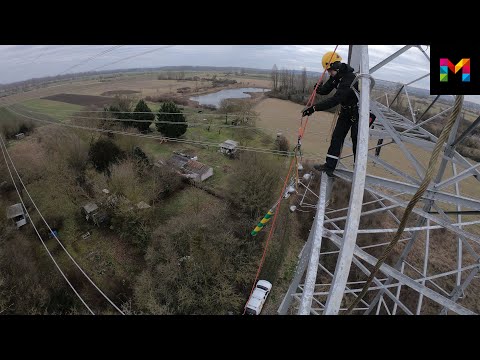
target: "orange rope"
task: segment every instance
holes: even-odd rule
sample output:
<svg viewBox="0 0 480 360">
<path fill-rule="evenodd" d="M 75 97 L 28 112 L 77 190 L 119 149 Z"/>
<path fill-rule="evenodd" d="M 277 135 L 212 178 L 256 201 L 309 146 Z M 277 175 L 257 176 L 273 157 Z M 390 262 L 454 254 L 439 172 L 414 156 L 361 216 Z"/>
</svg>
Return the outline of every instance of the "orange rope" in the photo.
<svg viewBox="0 0 480 360">
<path fill-rule="evenodd" d="M 250 293 L 249 298 L 250 299 L 252 295 L 259 276 L 264 263 L 269 242 L 273 234 L 275 228 L 276 220 L 280 207 L 283 195 L 292 170 L 292 165 L 296 160 L 296 156 L 291 159 L 288 173 L 285 179 L 278 201 L 275 212 L 267 239 L 265 245 L 264 249 L 252 288 Z M 326 70 L 325 68 L 322 74 L 307 102 L 307 107 L 311 106 L 315 98 L 317 88 L 322 81 Z M 299 130 L 298 143 L 302 139 L 308 122 L 308 116 L 304 126 L 302 126 L 303 116 L 300 120 L 300 124 L 301 126 Z M 330 59 L 329 60 L 330 63 L 338 47 L 338 44 L 334 50 Z M 295 148 L 295 154 L 298 150 L 298 144 Z M 245 305 L 243 314 L 245 314 L 246 308 L 246 303 Z M 298 176 L 298 165 L 297 167 L 297 178 Z"/>
<path fill-rule="evenodd" d="M 324 75 L 327 70 L 325 68 L 324 70 L 318 82 L 317 82 L 313 92 L 308 101 L 306 106 L 308 107 L 312 106 L 316 94 L 316 90 L 321 82 L 322 82 Z M 300 139 L 302 139 L 307 125 L 308 123 L 308 115 L 305 122 L 305 124 L 301 129 L 301 131 L 299 135 Z M 335 48 L 333 53 L 332 54 L 330 60 L 329 58 L 329 63 L 330 63 L 338 47 L 338 44 Z"/>
<path fill-rule="evenodd" d="M 253 292 L 259 276 L 265 259 L 267 248 L 275 227 L 276 220 L 280 206 L 281 200 L 287 184 L 292 168 L 292 166 L 295 160 L 295 157 L 292 157 L 290 164 L 289 170 L 284 182 L 281 193 L 280 192 L 279 202 L 275 210 L 275 212 L 267 239 L 265 245 L 260 264 L 255 277 L 249 298 L 251 297 Z M 246 308 L 246 303 L 245 305 L 243 314 L 245 314 Z"/>
</svg>

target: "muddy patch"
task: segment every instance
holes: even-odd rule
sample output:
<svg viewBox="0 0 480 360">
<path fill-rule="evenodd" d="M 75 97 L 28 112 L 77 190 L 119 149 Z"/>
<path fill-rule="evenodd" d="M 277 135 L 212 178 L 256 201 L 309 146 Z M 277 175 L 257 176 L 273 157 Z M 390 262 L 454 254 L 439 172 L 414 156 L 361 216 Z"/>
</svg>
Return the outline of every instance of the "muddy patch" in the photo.
<svg viewBox="0 0 480 360">
<path fill-rule="evenodd" d="M 87 95 L 73 94 L 69 94 L 61 93 L 63 94 L 58 94 L 45 97 L 41 99 L 45 99 L 62 102 L 78 105 L 84 106 L 91 105 L 95 105 L 102 106 L 111 103 L 113 99 L 109 97 L 97 96 Z"/>
</svg>

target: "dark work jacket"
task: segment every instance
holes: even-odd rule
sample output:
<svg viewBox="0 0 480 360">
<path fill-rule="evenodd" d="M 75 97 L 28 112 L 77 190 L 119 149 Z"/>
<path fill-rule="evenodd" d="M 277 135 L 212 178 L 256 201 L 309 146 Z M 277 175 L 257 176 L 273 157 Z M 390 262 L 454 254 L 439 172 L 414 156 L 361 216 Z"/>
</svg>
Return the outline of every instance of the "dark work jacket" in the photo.
<svg viewBox="0 0 480 360">
<path fill-rule="evenodd" d="M 317 93 L 321 95 L 328 95 L 333 89 L 337 89 L 336 93 L 331 97 L 322 101 L 321 101 L 314 105 L 315 111 L 323 111 L 332 108 L 339 104 L 342 104 L 342 111 L 346 111 L 345 107 L 349 107 L 354 106 L 355 111 L 358 99 L 354 91 L 350 87 L 355 78 L 354 69 L 350 66 L 348 64 L 342 63 L 337 73 L 334 77 L 330 77 L 328 81 L 322 86 L 317 87 Z M 355 82 L 354 88 L 358 91 L 358 82 Z"/>
</svg>

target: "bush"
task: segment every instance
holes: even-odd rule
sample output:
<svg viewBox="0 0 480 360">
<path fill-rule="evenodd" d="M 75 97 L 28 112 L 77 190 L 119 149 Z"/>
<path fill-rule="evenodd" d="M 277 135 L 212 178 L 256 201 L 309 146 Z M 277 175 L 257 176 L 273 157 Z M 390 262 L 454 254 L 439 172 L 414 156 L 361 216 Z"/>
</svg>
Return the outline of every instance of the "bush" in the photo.
<svg viewBox="0 0 480 360">
<path fill-rule="evenodd" d="M 109 112 L 107 118 L 120 119 L 118 120 L 124 120 L 120 122 L 123 127 L 133 127 L 135 123 L 136 122 L 129 121 L 129 119 L 131 119 L 132 115 L 129 111 L 128 113 L 121 112 L 125 110 L 123 110 L 121 108 L 112 105 L 107 109 L 104 110 Z"/>
<path fill-rule="evenodd" d="M 246 246 L 244 241 L 234 237 L 229 227 L 219 227 L 218 224 L 224 222 L 224 215 L 227 210 L 224 204 L 217 204 L 196 215 L 188 216 L 182 215 L 163 224 L 155 230 L 145 257 L 147 268 L 139 277 L 135 286 L 135 303 L 143 312 L 159 314 L 225 314 L 229 311 L 241 312 L 248 296 L 248 291 L 257 266 L 256 259 L 258 248 L 254 246 Z M 235 228 L 236 224 L 230 222 L 231 227 Z"/>
<path fill-rule="evenodd" d="M 118 207 L 110 214 L 111 218 L 111 223 L 115 232 L 119 235 L 122 240 L 125 240 L 137 248 L 144 251 L 146 250 L 150 237 L 152 231 L 151 230 L 148 223 L 151 209 L 146 209 L 138 210 L 134 205 L 132 209 Z"/>
<path fill-rule="evenodd" d="M 137 202 L 143 200 L 143 196 L 140 181 L 138 177 L 137 172 L 135 168 L 135 164 L 130 160 L 125 160 L 117 164 L 113 164 L 111 167 L 111 170 L 109 182 L 109 188 L 111 192 L 117 195 L 122 195 L 134 202 Z"/>
<path fill-rule="evenodd" d="M 182 178 L 174 171 L 170 168 L 166 166 L 159 167 L 154 165 L 151 170 L 151 175 L 152 177 L 148 187 L 148 194 L 150 195 L 150 199 L 154 202 L 167 198 L 178 191 L 183 189 L 186 185 L 182 182 Z"/>
<path fill-rule="evenodd" d="M 64 280 L 53 266 L 49 258 L 43 253 L 39 253 L 38 243 L 32 241 L 34 233 L 22 233 L 8 227 L 0 230 L 0 311 L 4 311 L 1 315 L 14 314 L 67 314 L 73 306 L 82 306 L 69 287 L 65 285 Z"/>
<path fill-rule="evenodd" d="M 24 134 L 28 134 L 33 131 L 36 125 L 34 121 L 30 120 L 5 109 L 0 109 L 0 119 L 1 117 L 0 126 L 0 132 L 4 134 L 7 139 L 14 139 L 16 134 L 23 132 Z"/>
<path fill-rule="evenodd" d="M 283 151 L 288 151 L 290 150 L 290 146 L 287 138 L 283 135 L 279 135 L 276 140 L 275 144 L 276 146 L 276 150 Z"/>
<path fill-rule="evenodd" d="M 140 147 L 136 146 L 133 151 L 132 156 L 138 166 L 146 166 L 150 165 L 150 162 L 148 157 L 145 153 Z"/>
<path fill-rule="evenodd" d="M 266 159 L 264 155 L 253 153 L 242 153 L 235 174 L 229 178 L 230 197 L 230 201 L 246 215 L 255 220 L 264 215 L 273 204 L 277 191 L 277 186 L 279 182 L 278 174 L 279 170 L 278 164 L 270 159 Z"/>
<path fill-rule="evenodd" d="M 146 96 L 145 100 L 147 101 L 160 103 L 167 102 L 172 102 L 178 105 L 187 106 L 189 102 L 188 101 L 188 100 L 178 96 L 174 95 L 162 95 L 158 96 Z"/>
<path fill-rule="evenodd" d="M 111 117 L 117 119 L 124 120 L 121 125 L 124 127 L 133 127 L 138 123 L 127 120 L 133 118 L 131 113 L 132 109 L 132 101 L 130 98 L 123 96 L 116 96 L 114 104 L 109 106 L 109 108 L 104 110 L 109 112 Z"/>
<path fill-rule="evenodd" d="M 96 170 L 100 172 L 106 172 L 110 175 L 109 167 L 111 164 L 116 162 L 123 157 L 123 153 L 115 143 L 108 139 L 101 138 L 90 146 L 89 155 L 90 160 L 93 164 Z"/>
<path fill-rule="evenodd" d="M 44 150 L 42 149 L 41 145 L 35 142 L 24 142 L 22 141 L 17 143 L 13 151 L 9 152 L 15 165 L 25 184 L 28 184 L 40 179 L 45 175 L 46 168 L 49 164 L 48 157 Z M 13 173 L 14 177 L 15 173 Z"/>
</svg>

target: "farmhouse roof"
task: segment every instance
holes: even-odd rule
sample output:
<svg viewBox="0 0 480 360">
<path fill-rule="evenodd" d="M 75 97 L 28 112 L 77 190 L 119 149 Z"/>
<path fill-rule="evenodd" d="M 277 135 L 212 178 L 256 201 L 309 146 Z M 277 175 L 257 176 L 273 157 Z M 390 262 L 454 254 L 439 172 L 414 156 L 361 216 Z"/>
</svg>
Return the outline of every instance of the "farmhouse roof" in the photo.
<svg viewBox="0 0 480 360">
<path fill-rule="evenodd" d="M 190 160 L 184 165 L 183 169 L 185 169 L 185 170 L 199 175 L 203 175 L 209 171 L 212 168 L 204 164 L 194 160 Z"/>
</svg>

